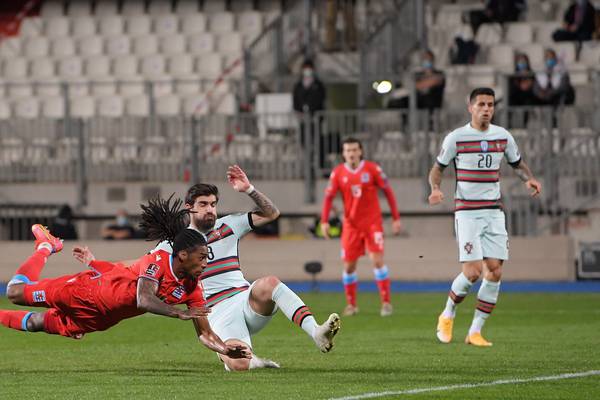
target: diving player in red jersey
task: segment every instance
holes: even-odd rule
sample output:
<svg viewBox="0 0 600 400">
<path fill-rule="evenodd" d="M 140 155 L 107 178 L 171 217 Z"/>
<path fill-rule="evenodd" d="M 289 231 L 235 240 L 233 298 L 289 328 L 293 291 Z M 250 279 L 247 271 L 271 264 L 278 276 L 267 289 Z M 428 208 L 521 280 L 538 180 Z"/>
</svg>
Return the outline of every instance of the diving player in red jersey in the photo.
<svg viewBox="0 0 600 400">
<path fill-rule="evenodd" d="M 354 138 L 346 138 L 343 143 L 342 152 L 344 163 L 337 166 L 331 173 L 329 184 L 326 190 L 321 216 L 321 228 L 325 238 L 329 238 L 329 215 L 333 201 L 338 191 L 341 191 L 344 205 L 344 216 L 342 234 L 342 249 L 341 253 L 344 264 L 343 280 L 347 303 L 343 315 L 354 315 L 359 311 L 356 302 L 357 282 L 356 265 L 359 257 L 365 254 L 365 247 L 373 263 L 375 279 L 379 290 L 381 301 L 381 316 L 390 316 L 393 310 L 390 301 L 390 282 L 388 269 L 383 260 L 384 242 L 381 211 L 378 198 L 378 190 L 382 189 L 385 194 L 393 217 L 393 233 L 397 235 L 401 230 L 400 218 L 394 193 L 382 169 L 375 163 L 363 159 L 363 150 L 361 142 Z"/>
<path fill-rule="evenodd" d="M 63 243 L 40 224 L 32 225 L 32 232 L 36 238 L 34 254 L 20 267 L 8 285 L 7 296 L 14 304 L 50 308 L 44 312 L 33 312 L 9 310 L 0 310 L 0 324 L 18 330 L 33 332 L 41 331 L 79 339 L 86 333 L 105 330 L 124 320 L 147 312 L 185 320 L 192 320 L 200 340 L 207 348 L 232 358 L 249 358 L 248 348 L 240 345 L 227 345 L 212 331 L 206 317 L 210 311 L 206 306 L 198 280 L 207 263 L 208 250 L 204 237 L 196 231 L 184 229 L 183 217 L 189 212 L 181 207 L 181 200 L 171 204 L 170 199 L 151 201 L 148 206 L 143 206 L 142 225 L 151 240 L 169 240 L 173 245 L 173 254 L 161 251 L 143 256 L 129 267 L 96 260 L 87 248 L 76 247 L 73 252 L 75 257 L 89 266 L 91 270 L 75 274 L 36 282 L 51 253 L 62 251 Z M 173 304 L 187 304 L 188 310 L 177 309 Z"/>
</svg>

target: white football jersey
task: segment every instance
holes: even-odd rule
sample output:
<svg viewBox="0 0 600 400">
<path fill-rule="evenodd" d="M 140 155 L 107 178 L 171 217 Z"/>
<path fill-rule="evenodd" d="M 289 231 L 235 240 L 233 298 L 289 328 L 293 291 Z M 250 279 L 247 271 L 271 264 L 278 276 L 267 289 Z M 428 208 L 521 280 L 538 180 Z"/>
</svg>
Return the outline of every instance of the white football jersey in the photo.
<svg viewBox="0 0 600 400">
<path fill-rule="evenodd" d="M 472 128 L 470 123 L 449 133 L 444 139 L 440 153 L 437 158 L 437 163 L 446 168 L 454 160 L 456 176 L 455 211 L 485 209 L 497 209 L 502 208 L 500 186 L 500 168 L 503 157 L 513 166 L 517 166 L 521 159 L 517 145 L 512 135 L 502 127 L 490 124 L 489 128 L 484 132 Z"/>
<path fill-rule="evenodd" d="M 240 267 L 238 245 L 240 239 L 253 229 L 250 212 L 243 214 L 233 214 L 217 219 L 215 223 L 214 229 L 204 235 L 208 244 L 208 264 L 201 276 L 201 280 L 207 305 L 211 306 L 248 288 L 250 284 L 244 277 Z M 164 240 L 152 252 L 162 249 L 172 254 L 172 246 Z"/>
</svg>

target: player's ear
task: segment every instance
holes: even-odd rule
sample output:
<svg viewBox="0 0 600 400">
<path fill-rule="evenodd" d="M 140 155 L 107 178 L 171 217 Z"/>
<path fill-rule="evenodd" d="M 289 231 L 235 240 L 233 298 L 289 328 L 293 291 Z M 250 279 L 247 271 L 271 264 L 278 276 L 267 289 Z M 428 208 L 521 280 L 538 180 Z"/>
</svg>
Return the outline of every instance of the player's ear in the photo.
<svg viewBox="0 0 600 400">
<path fill-rule="evenodd" d="M 181 262 L 183 262 L 187 260 L 189 255 L 187 251 L 188 250 L 180 250 L 177 254 L 177 256 Z"/>
</svg>

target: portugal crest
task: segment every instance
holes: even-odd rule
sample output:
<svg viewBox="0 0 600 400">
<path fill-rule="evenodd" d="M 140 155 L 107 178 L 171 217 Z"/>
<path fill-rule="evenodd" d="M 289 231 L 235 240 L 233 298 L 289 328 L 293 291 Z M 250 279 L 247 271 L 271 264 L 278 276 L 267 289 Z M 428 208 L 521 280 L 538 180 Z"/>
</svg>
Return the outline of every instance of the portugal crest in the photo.
<svg viewBox="0 0 600 400">
<path fill-rule="evenodd" d="M 470 242 L 466 242 L 465 246 L 464 244 L 464 249 L 467 254 L 471 254 L 473 249 L 473 244 Z"/>
<path fill-rule="evenodd" d="M 487 152 L 489 148 L 489 143 L 486 141 L 484 140 L 480 142 L 480 145 L 482 152 Z"/>
</svg>

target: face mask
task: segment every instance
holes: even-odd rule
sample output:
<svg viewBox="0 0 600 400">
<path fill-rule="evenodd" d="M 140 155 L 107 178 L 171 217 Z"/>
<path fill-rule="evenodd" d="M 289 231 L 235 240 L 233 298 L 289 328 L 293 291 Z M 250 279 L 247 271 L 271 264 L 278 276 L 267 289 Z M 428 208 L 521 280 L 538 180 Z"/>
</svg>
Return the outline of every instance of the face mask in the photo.
<svg viewBox="0 0 600 400">
<path fill-rule="evenodd" d="M 304 77 L 313 77 L 314 73 L 314 71 L 313 70 L 309 68 L 304 68 L 306 69 L 303 69 L 302 73 Z"/>
<path fill-rule="evenodd" d="M 431 69 L 433 67 L 433 63 L 431 61 L 427 60 L 426 60 L 422 62 L 422 67 L 425 69 Z"/>
<path fill-rule="evenodd" d="M 527 70 L 528 66 L 529 65 L 525 62 L 521 61 L 522 62 L 518 62 L 516 66 L 518 71 L 522 71 Z"/>
<path fill-rule="evenodd" d="M 117 225 L 120 226 L 126 226 L 128 224 L 128 220 L 127 217 L 123 216 L 118 216 L 116 219 Z"/>
<path fill-rule="evenodd" d="M 556 59 L 552 58 L 551 59 L 547 59 L 545 63 L 548 68 L 553 68 L 557 63 Z"/>
</svg>

